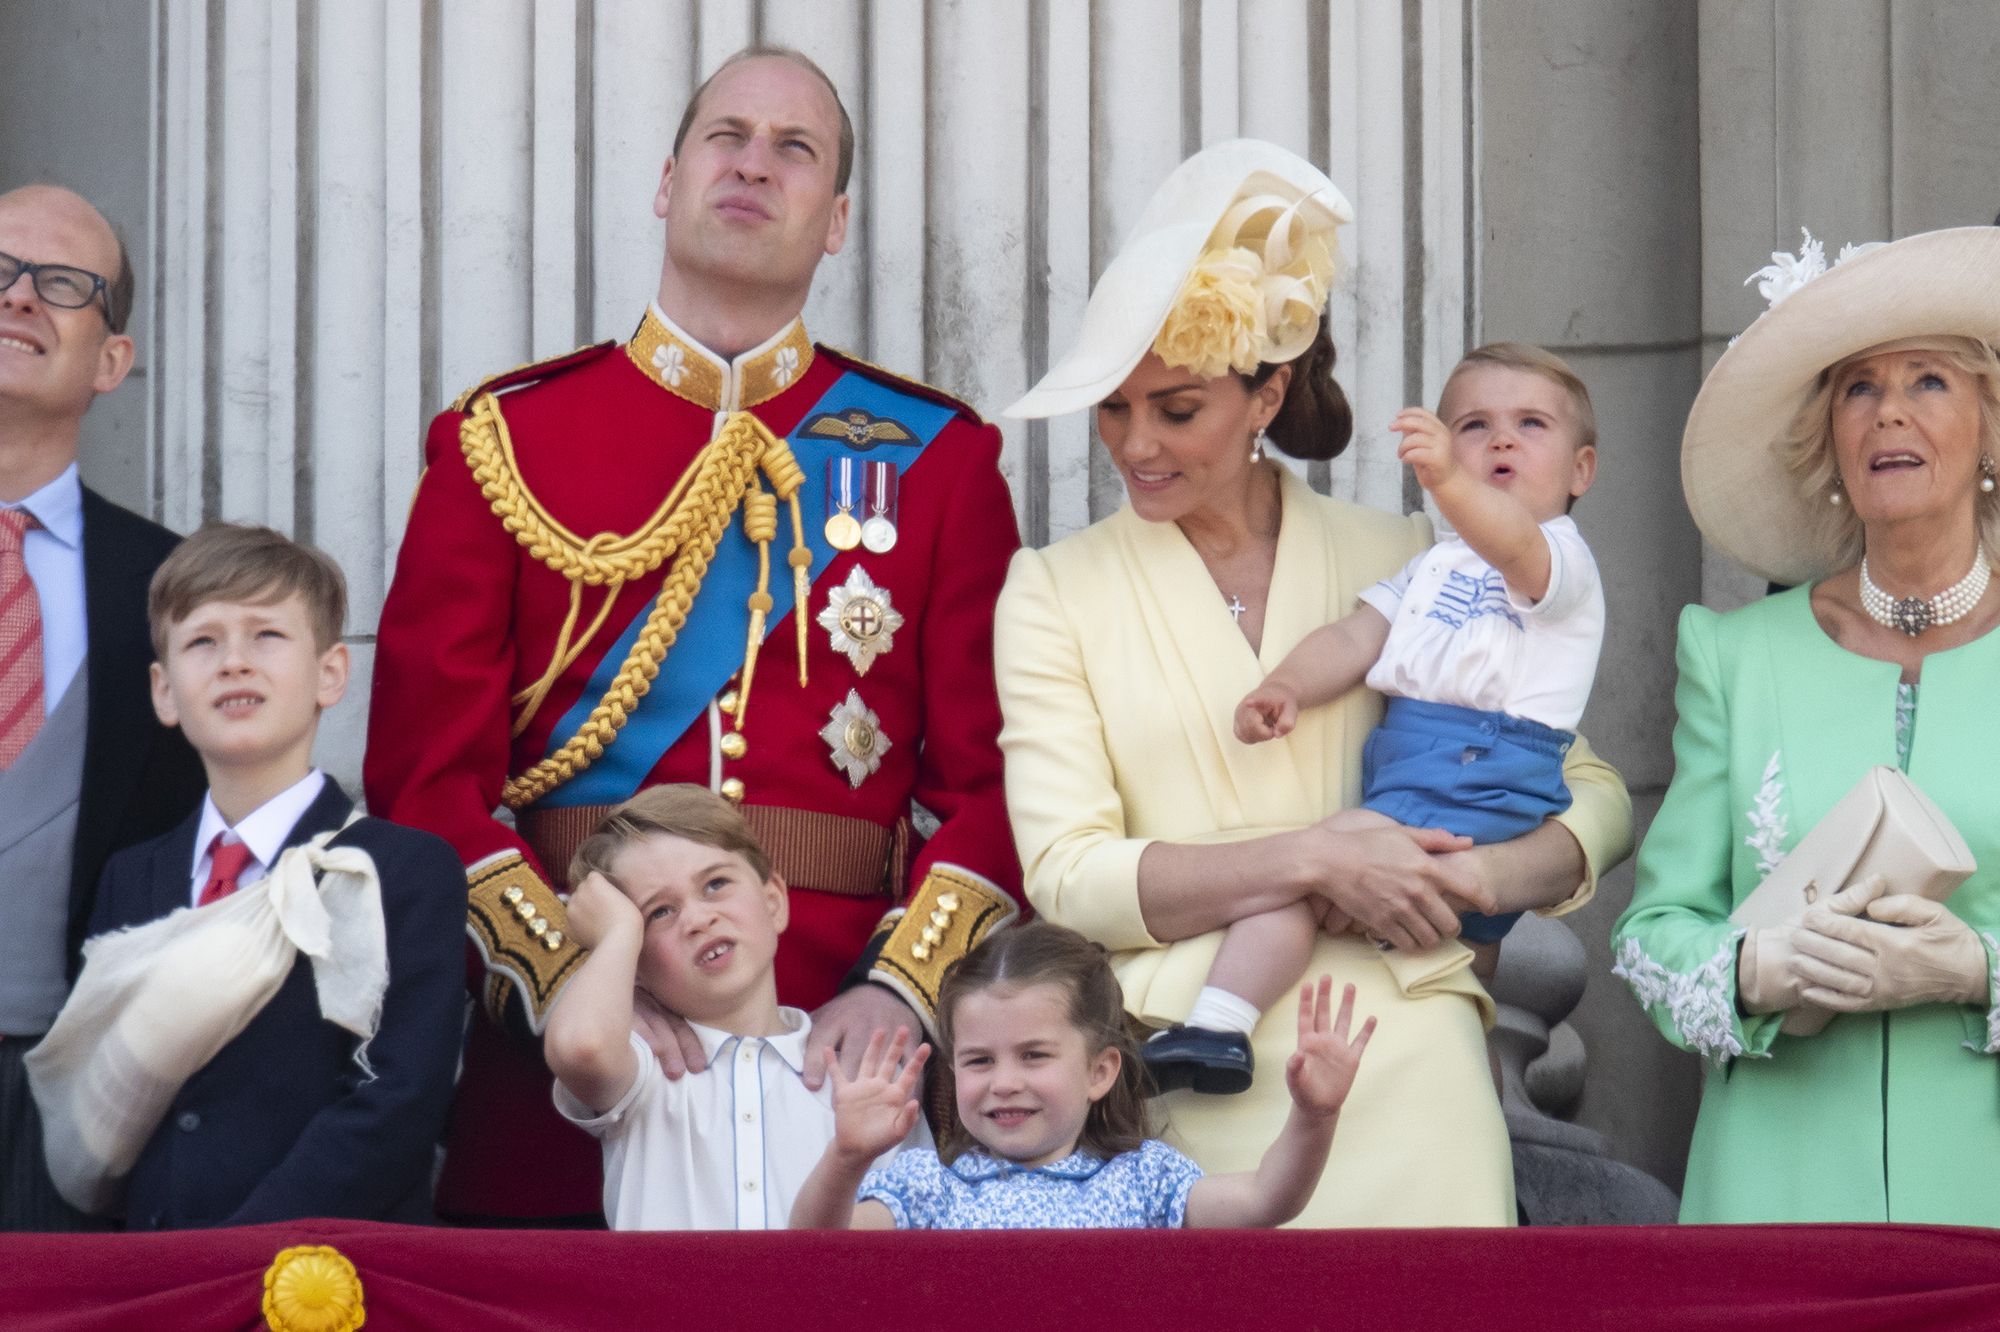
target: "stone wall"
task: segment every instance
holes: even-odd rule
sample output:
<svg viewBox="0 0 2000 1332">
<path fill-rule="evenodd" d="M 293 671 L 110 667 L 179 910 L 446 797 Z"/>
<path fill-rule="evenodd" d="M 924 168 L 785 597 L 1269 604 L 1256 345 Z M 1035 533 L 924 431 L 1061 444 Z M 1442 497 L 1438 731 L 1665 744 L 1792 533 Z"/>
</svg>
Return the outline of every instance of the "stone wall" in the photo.
<svg viewBox="0 0 2000 1332">
<path fill-rule="evenodd" d="M 132 328 L 146 328 L 154 306 L 154 291 L 144 264 L 150 249 L 150 179 L 147 166 L 154 127 L 150 94 L 152 45 L 149 7 L 122 0 L 6 0 L 0 51 L 0 190 L 39 180 L 65 185 L 96 201 L 119 228 L 139 268 Z M 127 387 L 98 405 L 86 420 L 81 468 L 86 482 L 119 502 L 142 511 L 149 510 L 147 436 L 150 378 L 155 358 L 143 337 Z"/>
<path fill-rule="evenodd" d="M 8 27 L 35 40 L 0 44 L 0 185 L 57 178 L 101 202 L 125 232 L 140 267 L 138 371 L 86 424 L 85 475 L 95 486 L 182 529 L 214 516 L 270 521 L 334 551 L 357 593 L 349 638 L 365 685 L 373 625 L 418 467 L 422 422 L 478 376 L 629 329 L 655 284 L 661 235 L 648 207 L 678 111 L 700 73 L 751 39 L 800 45 L 841 84 L 857 122 L 856 223 L 846 252 L 823 267 L 807 316 L 818 337 L 932 378 L 993 412 L 1034 379 L 1074 332 L 1088 288 L 1159 179 L 1194 147 L 1243 133 L 1283 142 L 1326 168 L 1359 213 L 1343 242 L 1355 266 L 1332 306 L 1342 370 L 1360 422 L 1355 448 L 1309 475 L 1318 488 L 1392 508 L 1417 501 L 1382 426 L 1406 400 L 1434 401 L 1444 373 L 1469 342 L 1509 336 L 1558 348 L 1591 383 L 1604 435 L 1600 483 L 1576 511 L 1605 568 L 1611 627 L 1585 731 L 1631 782 L 1642 829 L 1670 778 L 1674 618 L 1683 603 L 1736 604 L 1760 589 L 1700 546 L 1679 494 L 1677 439 L 1703 369 L 1758 310 L 1742 278 L 1807 225 L 1832 244 L 1990 220 L 2000 207 L 2000 25 L 1988 0 L 780 0 L 7 0 Z M 1590 1061 L 1578 1119 L 1608 1136 L 1625 1158 L 1677 1185 L 1700 1074 L 1657 1037 L 1608 970 L 1607 932 L 1632 890 L 1626 866 L 1569 923 L 1586 947 L 1589 980 L 1574 1022 Z M 1117 484 L 1078 418 L 1007 427 L 1006 464 L 1024 534 L 1038 543 L 1077 529 L 1118 504 Z M 364 697 L 330 716 L 320 759 L 346 780 L 358 773 Z"/>
</svg>

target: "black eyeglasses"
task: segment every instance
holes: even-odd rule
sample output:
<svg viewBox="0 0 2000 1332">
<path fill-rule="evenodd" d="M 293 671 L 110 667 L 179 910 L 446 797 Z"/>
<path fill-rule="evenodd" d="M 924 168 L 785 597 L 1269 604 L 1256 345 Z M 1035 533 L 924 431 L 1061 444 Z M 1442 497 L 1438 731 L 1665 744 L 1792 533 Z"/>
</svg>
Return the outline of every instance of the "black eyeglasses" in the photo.
<svg viewBox="0 0 2000 1332">
<path fill-rule="evenodd" d="M 108 302 L 108 284 L 105 278 L 83 269 L 62 264 L 29 262 L 0 252 L 0 294 L 10 290 L 23 273 L 29 275 L 34 291 L 48 305 L 62 308 L 79 309 L 88 306 L 101 295 L 103 311 L 108 324 L 111 317 Z"/>
</svg>

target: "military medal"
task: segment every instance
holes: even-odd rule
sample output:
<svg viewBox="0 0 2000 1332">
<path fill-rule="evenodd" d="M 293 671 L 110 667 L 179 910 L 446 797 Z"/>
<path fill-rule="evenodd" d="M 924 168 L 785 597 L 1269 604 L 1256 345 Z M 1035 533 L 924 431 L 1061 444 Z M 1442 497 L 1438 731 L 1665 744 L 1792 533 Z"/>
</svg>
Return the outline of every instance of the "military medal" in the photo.
<svg viewBox="0 0 2000 1332">
<path fill-rule="evenodd" d="M 878 585 L 858 564 L 851 569 L 844 584 L 831 589 L 827 604 L 818 614 L 817 623 L 829 633 L 832 649 L 848 657 L 859 675 L 865 675 L 876 656 L 887 653 L 893 645 L 893 634 L 904 624 L 904 617 L 892 607 L 890 594 Z"/>
<path fill-rule="evenodd" d="M 857 460 L 844 456 L 828 459 L 827 502 L 830 512 L 825 522 L 824 535 L 831 546 L 843 552 L 855 549 L 863 541 L 863 526 L 853 515 L 856 502 L 854 475 Z"/>
<path fill-rule="evenodd" d="M 887 553 L 895 546 L 898 536 L 895 520 L 898 489 L 898 473 L 894 464 L 885 460 L 866 463 L 865 491 L 869 516 L 861 527 L 860 540 L 868 550 L 877 554 Z"/>
<path fill-rule="evenodd" d="M 831 760 L 848 778 L 851 788 L 857 788 L 865 778 L 879 769 L 883 756 L 893 745 L 882 732 L 877 714 L 863 703 L 856 690 L 850 689 L 845 699 L 831 710 L 829 720 L 818 734 L 829 747 Z"/>
</svg>

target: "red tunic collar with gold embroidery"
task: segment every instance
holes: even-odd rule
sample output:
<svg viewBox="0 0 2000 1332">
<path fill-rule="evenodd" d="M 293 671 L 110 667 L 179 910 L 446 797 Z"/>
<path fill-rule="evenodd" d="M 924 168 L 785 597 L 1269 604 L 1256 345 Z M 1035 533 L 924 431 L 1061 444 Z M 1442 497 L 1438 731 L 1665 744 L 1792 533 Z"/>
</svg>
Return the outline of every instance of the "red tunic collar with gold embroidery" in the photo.
<svg viewBox="0 0 2000 1332">
<path fill-rule="evenodd" d="M 726 362 L 676 326 L 656 304 L 650 304 L 642 323 L 624 349 L 636 366 L 657 384 L 680 397 L 712 411 L 746 410 L 775 397 L 799 381 L 814 359 L 814 349 L 801 320 L 796 318 L 766 342 Z"/>
</svg>

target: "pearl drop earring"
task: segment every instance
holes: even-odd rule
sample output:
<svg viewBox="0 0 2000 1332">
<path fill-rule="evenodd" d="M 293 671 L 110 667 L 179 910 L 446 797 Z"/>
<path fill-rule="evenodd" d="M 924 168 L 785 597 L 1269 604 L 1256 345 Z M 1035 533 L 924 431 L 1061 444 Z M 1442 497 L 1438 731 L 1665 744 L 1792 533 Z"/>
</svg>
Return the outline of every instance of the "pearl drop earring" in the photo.
<svg viewBox="0 0 2000 1332">
<path fill-rule="evenodd" d="M 1266 430 L 1260 426 L 1253 438 L 1250 454 L 1250 460 L 1252 464 L 1260 463 L 1265 459 L 1266 446 L 1269 441 Z M 1990 478 L 1986 489 L 1991 489 Z"/>
<path fill-rule="evenodd" d="M 1996 465 L 1991 455 L 1983 454 L 1980 463 L 1981 476 L 1978 486 L 1981 493 L 1992 494 L 1996 488 Z"/>
</svg>

